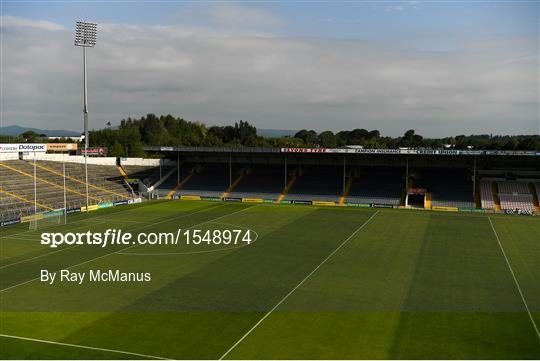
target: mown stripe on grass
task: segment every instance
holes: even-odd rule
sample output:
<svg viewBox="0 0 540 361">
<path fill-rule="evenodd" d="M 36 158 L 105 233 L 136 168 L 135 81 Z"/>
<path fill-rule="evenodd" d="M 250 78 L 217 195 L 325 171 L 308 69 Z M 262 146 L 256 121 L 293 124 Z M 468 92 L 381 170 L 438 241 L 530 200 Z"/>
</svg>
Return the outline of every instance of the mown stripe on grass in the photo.
<svg viewBox="0 0 540 361">
<path fill-rule="evenodd" d="M 403 300 L 404 289 L 410 280 L 415 261 L 428 220 L 425 214 L 420 217 L 413 213 L 402 213 L 397 218 L 395 213 L 382 211 L 373 220 L 292 295 L 262 324 L 227 357 L 239 359 L 255 359 L 263 355 L 269 359 L 386 359 Z"/>
<path fill-rule="evenodd" d="M 165 355 L 177 358 L 194 358 L 213 359 L 218 357 L 252 326 L 347 237 L 370 216 L 373 212 L 339 212 L 329 209 L 308 209 L 309 211 L 292 222 L 267 233 L 251 247 L 242 248 L 223 255 L 203 267 L 181 277 L 149 295 L 142 297 L 121 311 L 106 317 L 65 339 L 70 342 L 91 338 L 93 343 L 98 344 L 114 339 L 115 325 L 120 322 L 140 324 L 141 328 L 131 330 L 131 339 L 145 339 L 146 351 L 163 343 L 171 346 L 171 352 Z M 149 313 L 165 315 L 166 321 L 159 317 L 144 317 Z M 152 329 L 153 342 L 147 339 L 147 329 Z M 283 208 L 282 212 L 297 212 L 296 208 Z M 113 347 L 126 348 L 120 339 Z M 261 217 L 260 222 L 266 224 L 267 219 Z M 120 321 L 127 314 L 130 320 Z M 263 210 L 263 206 L 253 213 Z"/>
<path fill-rule="evenodd" d="M 490 217 L 488 217 L 489 222 L 494 234 L 497 241 L 499 247 L 507 265 L 516 286 L 516 288 L 522 300 L 533 327 L 539 341 L 540 341 L 540 333 L 537 325 L 532 315 L 528 304 L 524 296 L 523 292 L 510 262 L 502 245 L 497 232 Z"/>
<path fill-rule="evenodd" d="M 475 217 L 467 218 L 430 216 L 430 221 L 414 271 L 414 276 L 408 291 L 390 351 L 389 358 L 499 358 L 497 353 L 506 352 L 505 357 L 520 359 L 530 355 L 536 341 L 524 333 L 524 328 L 530 328 L 521 300 L 515 291 L 515 287 L 502 259 L 491 230 L 485 219 Z M 512 329 L 514 336 L 505 338 L 515 343 L 506 346 L 500 337 L 508 329 Z M 497 348 L 484 346 L 497 343 Z"/>
<path fill-rule="evenodd" d="M 159 209 L 168 207 L 168 204 L 172 204 L 172 201 L 154 201 L 150 202 L 145 202 L 117 207 L 101 209 L 87 213 L 88 212 L 76 213 L 68 215 L 68 224 L 72 224 L 99 218 L 106 218 L 108 215 L 122 213 L 126 213 L 144 208 L 152 208 Z M 21 223 L 19 224 L 7 227 L 0 227 L 0 234 L 5 235 L 23 234 L 33 232 L 36 230 L 28 230 L 28 223 Z M 62 227 L 62 225 L 57 227 Z"/>
<path fill-rule="evenodd" d="M 341 243 L 326 257 L 310 272 L 293 288 L 278 302 L 256 323 L 233 344 L 219 359 L 222 360 L 233 350 L 247 337 L 269 316 L 299 288 L 333 256 L 351 239 L 371 221 L 378 213 L 377 211 L 361 225 L 349 236 Z"/>
<path fill-rule="evenodd" d="M 72 344 L 54 341 L 39 339 L 25 337 L 13 335 L 4 334 L 0 334 L 0 337 L 15 339 L 26 341 L 57 345 L 61 346 L 91 350 L 96 351 L 101 351 L 111 353 L 120 354 L 145 358 L 150 359 L 155 359 L 166 360 L 168 359 L 163 357 L 144 354 L 126 351 L 97 347 L 84 345 Z"/>
<path fill-rule="evenodd" d="M 1 286 L 0 293 L 4 292 L 37 280 L 40 277 L 33 277 L 39 270 L 48 267 L 55 271 L 79 266 L 108 256 L 115 253 L 120 250 L 126 250 L 134 246 L 123 247 L 114 245 L 107 249 L 93 246 L 75 246 L 68 249 L 69 252 L 63 252 L 60 259 L 54 259 L 52 263 L 45 265 L 32 262 L 27 263 L 23 266 L 0 270 L 0 282 Z M 215 210 L 217 208 L 227 209 L 223 203 L 217 206 L 202 208 L 190 213 L 172 216 L 167 216 L 157 222 L 144 223 L 134 228 L 126 227 L 127 231 L 138 231 L 164 223 L 176 221 L 181 218 L 191 217 L 206 212 Z M 73 256 L 87 258 L 82 262 L 73 264 Z M 73 250 L 77 251 L 82 249 L 81 253 L 73 254 Z M 66 261 L 72 265 L 65 265 Z M 26 278 L 23 282 L 20 280 Z M 28 276 L 33 278 L 28 279 Z"/>
</svg>

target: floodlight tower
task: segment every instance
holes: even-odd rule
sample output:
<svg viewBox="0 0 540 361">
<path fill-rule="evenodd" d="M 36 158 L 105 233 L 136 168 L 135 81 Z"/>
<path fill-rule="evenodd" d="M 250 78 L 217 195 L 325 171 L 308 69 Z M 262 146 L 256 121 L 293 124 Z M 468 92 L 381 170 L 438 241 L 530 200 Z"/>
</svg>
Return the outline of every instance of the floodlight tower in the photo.
<svg viewBox="0 0 540 361">
<path fill-rule="evenodd" d="M 88 22 L 76 22 L 76 29 L 74 45 L 77 46 L 82 47 L 83 51 L 83 81 L 84 85 L 83 104 L 84 128 L 84 145 L 85 173 L 86 195 L 86 211 L 88 212 L 89 201 L 88 186 L 88 171 L 87 162 L 89 141 L 88 130 L 88 112 L 87 89 L 87 77 L 86 54 L 86 47 L 95 47 L 97 36 L 97 24 Z"/>
</svg>

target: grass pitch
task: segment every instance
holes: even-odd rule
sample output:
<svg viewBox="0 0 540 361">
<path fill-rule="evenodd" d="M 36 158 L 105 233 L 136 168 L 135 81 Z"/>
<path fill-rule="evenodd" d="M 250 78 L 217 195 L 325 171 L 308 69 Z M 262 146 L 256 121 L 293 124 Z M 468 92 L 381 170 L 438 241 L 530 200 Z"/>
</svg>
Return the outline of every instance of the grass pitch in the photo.
<svg viewBox="0 0 540 361">
<path fill-rule="evenodd" d="M 441 358 L 540 359 L 540 335 L 535 327 L 540 324 L 540 218 L 508 216 L 386 210 L 379 211 L 328 207 L 259 205 L 173 201 L 114 208 L 70 217 L 68 224 L 30 232 L 25 225 L 1 229 L 0 286 L 0 358 L 62 358 L 109 359 L 113 358 L 240 359 L 332 359 Z M 41 231 L 69 232 L 118 228 L 133 232 L 175 231 L 179 228 L 207 228 L 224 223 L 257 232 L 257 242 L 239 248 L 184 246 L 175 254 L 153 246 L 126 247 L 64 246 L 52 250 L 38 242 Z M 45 284 L 39 281 L 40 269 L 58 270 L 66 268 L 80 272 L 93 269 L 151 272 L 153 281 L 144 283 L 121 283 Z"/>
</svg>

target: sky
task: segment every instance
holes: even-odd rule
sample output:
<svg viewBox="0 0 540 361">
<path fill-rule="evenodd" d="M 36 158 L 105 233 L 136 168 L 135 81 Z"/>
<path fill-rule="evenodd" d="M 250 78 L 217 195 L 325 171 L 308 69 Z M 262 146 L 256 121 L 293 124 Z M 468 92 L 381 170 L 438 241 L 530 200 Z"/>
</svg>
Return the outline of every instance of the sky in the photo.
<svg viewBox="0 0 540 361">
<path fill-rule="evenodd" d="M 410 128 L 425 136 L 438 137 L 468 134 L 540 134 L 539 105 L 539 1 L 239 1 L 30 1 L 0 0 L 1 62 L 0 126 L 14 124 L 49 129 L 82 130 L 82 49 L 73 45 L 74 22 L 84 20 L 98 23 L 98 45 L 88 50 L 88 77 L 90 128 L 102 128 L 109 121 L 114 125 L 128 117 L 139 117 L 148 113 L 169 114 L 212 125 L 223 125 L 245 120 L 262 129 L 308 129 L 337 131 L 356 128 L 379 129 L 384 135 L 397 136 Z"/>
</svg>

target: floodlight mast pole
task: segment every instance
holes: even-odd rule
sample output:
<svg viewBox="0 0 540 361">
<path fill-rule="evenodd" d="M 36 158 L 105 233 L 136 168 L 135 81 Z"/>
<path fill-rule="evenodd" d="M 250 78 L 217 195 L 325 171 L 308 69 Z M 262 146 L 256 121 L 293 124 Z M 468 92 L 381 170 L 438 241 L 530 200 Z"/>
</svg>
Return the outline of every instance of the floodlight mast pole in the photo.
<svg viewBox="0 0 540 361">
<path fill-rule="evenodd" d="M 86 151 L 89 145 L 88 132 L 88 108 L 87 85 L 87 72 L 86 51 L 86 47 L 82 47 L 83 53 L 83 82 L 84 86 L 83 95 L 83 105 L 84 123 L 85 145 L 85 154 L 87 154 Z"/>
<path fill-rule="evenodd" d="M 85 177 L 86 199 L 86 212 L 89 213 L 89 200 L 88 177 L 88 162 L 87 162 L 89 142 L 88 129 L 88 113 L 87 90 L 87 77 L 86 54 L 86 47 L 83 46 L 83 77 L 84 87 L 83 104 L 84 126 L 85 142 L 84 146 L 85 172 Z"/>
<path fill-rule="evenodd" d="M 84 135 L 85 139 L 84 146 L 85 172 L 86 198 L 86 211 L 89 212 L 89 195 L 88 172 L 88 162 L 87 162 L 89 142 L 88 127 L 88 110 L 87 87 L 87 73 L 86 50 L 87 47 L 94 47 L 96 43 L 97 31 L 97 24 L 86 22 L 76 22 L 75 46 L 81 46 L 83 50 L 83 106 L 84 128 Z"/>
</svg>

